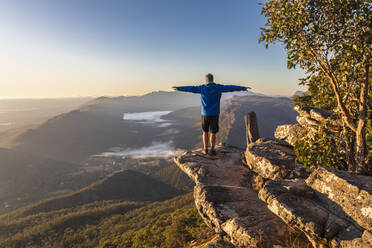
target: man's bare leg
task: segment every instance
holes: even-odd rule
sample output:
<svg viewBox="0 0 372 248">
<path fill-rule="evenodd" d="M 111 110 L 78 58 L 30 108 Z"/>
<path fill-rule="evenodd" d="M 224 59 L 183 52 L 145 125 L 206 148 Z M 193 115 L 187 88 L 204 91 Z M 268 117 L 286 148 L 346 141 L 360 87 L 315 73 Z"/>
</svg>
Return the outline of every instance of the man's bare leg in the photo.
<svg viewBox="0 0 372 248">
<path fill-rule="evenodd" d="M 204 149 L 208 149 L 209 143 L 209 134 L 208 132 L 204 132 L 203 130 L 203 139 Z"/>
<path fill-rule="evenodd" d="M 216 138 L 216 134 L 215 133 L 211 133 L 210 140 L 211 145 L 211 149 L 215 149 Z"/>
<path fill-rule="evenodd" d="M 210 139 L 211 146 L 210 155 L 215 156 L 216 154 L 215 146 L 216 140 L 216 134 L 214 133 L 212 133 Z"/>
</svg>

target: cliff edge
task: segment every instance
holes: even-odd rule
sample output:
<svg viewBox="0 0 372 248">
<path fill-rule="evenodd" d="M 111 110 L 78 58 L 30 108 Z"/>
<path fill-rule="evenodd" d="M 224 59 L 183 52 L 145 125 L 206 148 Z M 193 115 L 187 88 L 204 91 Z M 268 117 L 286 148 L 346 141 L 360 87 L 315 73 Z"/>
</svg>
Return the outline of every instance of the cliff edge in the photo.
<svg viewBox="0 0 372 248">
<path fill-rule="evenodd" d="M 195 205 L 206 224 L 217 233 L 228 238 L 231 243 L 238 247 L 245 247 L 272 246 L 278 243 L 288 232 L 288 226 L 277 216 L 268 209 L 265 203 L 258 198 L 258 193 L 257 189 L 262 185 L 262 177 L 243 165 L 241 159 L 244 151 L 233 147 L 218 147 L 218 154 L 214 157 L 202 155 L 200 150 L 191 151 L 184 154 L 175 159 L 176 164 L 196 183 L 194 190 Z"/>
<path fill-rule="evenodd" d="M 234 147 L 224 146 L 218 147 L 217 157 L 203 155 L 200 150 L 189 151 L 176 158 L 175 162 L 195 183 L 194 192 L 195 204 L 205 223 L 224 239 L 236 247 L 288 247 L 288 236 L 295 231 L 303 234 L 297 238 L 306 237 L 297 247 L 348 247 L 359 247 L 363 248 L 372 247 L 372 177 L 356 175 L 351 173 L 334 169 L 321 167 L 313 171 L 308 170 L 298 163 L 291 144 L 297 139 L 301 137 L 301 132 L 297 131 L 312 127 L 307 125 L 309 117 L 300 115 L 311 114 L 318 119 L 327 118 L 325 114 L 315 109 L 305 109 L 309 111 L 300 111 L 299 124 L 279 126 L 274 136 L 283 139 L 260 139 L 253 143 L 249 144 L 245 151 Z"/>
</svg>

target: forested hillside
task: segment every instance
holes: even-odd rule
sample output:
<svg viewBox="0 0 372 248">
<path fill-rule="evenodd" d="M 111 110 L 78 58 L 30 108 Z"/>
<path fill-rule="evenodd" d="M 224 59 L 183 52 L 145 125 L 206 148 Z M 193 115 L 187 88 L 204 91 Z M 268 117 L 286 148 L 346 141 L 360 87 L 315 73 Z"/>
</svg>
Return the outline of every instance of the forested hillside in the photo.
<svg viewBox="0 0 372 248">
<path fill-rule="evenodd" d="M 4 216 L 0 219 L 0 247 L 18 248 L 25 247 L 29 248 L 46 247 L 136 247 L 165 247 L 169 248 L 186 247 L 193 240 L 206 235 L 208 229 L 202 221 L 194 206 L 194 201 L 191 193 L 167 201 L 148 204 L 141 202 L 101 201 L 73 208 L 48 212 L 15 219 Z"/>
<path fill-rule="evenodd" d="M 130 201 L 156 201 L 169 199 L 183 193 L 183 192 L 172 187 L 171 185 L 161 182 L 139 172 L 127 170 L 127 171 L 120 172 L 110 177 L 105 178 L 77 191 L 67 194 L 45 199 L 21 209 L 17 210 L 10 214 L 12 218 L 17 217 L 23 217 L 44 212 L 52 211 L 80 206 L 97 201 L 113 200 Z"/>
</svg>

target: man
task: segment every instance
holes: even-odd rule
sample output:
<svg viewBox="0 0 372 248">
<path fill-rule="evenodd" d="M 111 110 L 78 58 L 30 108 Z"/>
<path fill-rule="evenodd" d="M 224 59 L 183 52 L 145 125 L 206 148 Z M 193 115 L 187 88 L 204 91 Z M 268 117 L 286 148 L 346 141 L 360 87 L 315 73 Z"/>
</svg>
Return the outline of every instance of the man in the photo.
<svg viewBox="0 0 372 248">
<path fill-rule="evenodd" d="M 202 116 L 202 120 L 203 142 L 204 146 L 203 153 L 208 155 L 209 137 L 209 132 L 211 132 L 210 140 L 211 146 L 210 155 L 216 155 L 215 145 L 216 141 L 216 135 L 219 129 L 218 123 L 220 110 L 220 102 L 221 96 L 223 92 L 244 91 L 248 91 L 250 87 L 237 86 L 233 85 L 223 85 L 214 83 L 214 76 L 210 73 L 206 75 L 206 84 L 198 86 L 187 86 L 179 87 L 177 86 L 171 87 L 175 90 L 188 92 L 195 93 L 199 93 L 201 96 L 202 110 L 201 112 Z"/>
</svg>

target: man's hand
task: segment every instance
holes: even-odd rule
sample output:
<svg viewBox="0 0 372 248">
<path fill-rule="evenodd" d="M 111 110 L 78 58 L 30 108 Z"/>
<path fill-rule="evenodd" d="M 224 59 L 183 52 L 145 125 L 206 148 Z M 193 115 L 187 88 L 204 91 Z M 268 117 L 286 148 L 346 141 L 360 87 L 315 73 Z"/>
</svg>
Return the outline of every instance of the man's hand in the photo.
<svg viewBox="0 0 372 248">
<path fill-rule="evenodd" d="M 252 88 L 250 87 L 244 87 L 246 88 L 245 91 L 248 91 Z"/>
<path fill-rule="evenodd" d="M 172 89 L 174 90 L 178 90 L 176 86 L 173 86 Z"/>
</svg>

